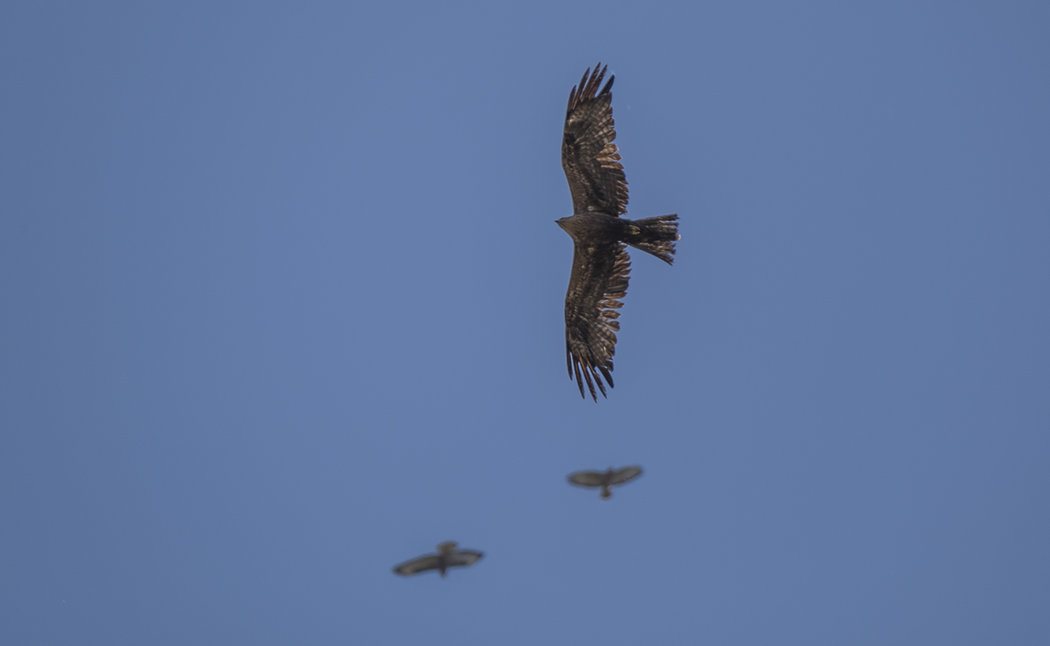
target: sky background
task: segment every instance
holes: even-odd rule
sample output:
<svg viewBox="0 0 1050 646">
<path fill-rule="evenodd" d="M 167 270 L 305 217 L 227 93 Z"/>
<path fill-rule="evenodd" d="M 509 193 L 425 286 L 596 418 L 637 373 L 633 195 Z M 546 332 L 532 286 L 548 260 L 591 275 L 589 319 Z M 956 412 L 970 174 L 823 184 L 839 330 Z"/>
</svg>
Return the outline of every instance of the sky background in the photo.
<svg viewBox="0 0 1050 646">
<path fill-rule="evenodd" d="M 573 3 L 490 3 L 4 3 L 0 9 L 0 636 L 2 644 L 568 644 L 1048 644 L 1050 625 L 1050 5 L 1041 2 Z M 583 400 L 565 372 L 563 306 L 573 242 L 553 221 L 572 212 L 559 154 L 568 91 L 600 59 L 616 77 L 612 102 L 631 195 L 628 217 L 680 213 L 682 238 L 673 268 L 636 250 L 608 400 Z M 390 567 L 451 539 L 487 555 L 471 569 L 401 579 Z M 605 501 L 564 481 L 570 471 L 639 463 L 646 473 Z"/>
</svg>

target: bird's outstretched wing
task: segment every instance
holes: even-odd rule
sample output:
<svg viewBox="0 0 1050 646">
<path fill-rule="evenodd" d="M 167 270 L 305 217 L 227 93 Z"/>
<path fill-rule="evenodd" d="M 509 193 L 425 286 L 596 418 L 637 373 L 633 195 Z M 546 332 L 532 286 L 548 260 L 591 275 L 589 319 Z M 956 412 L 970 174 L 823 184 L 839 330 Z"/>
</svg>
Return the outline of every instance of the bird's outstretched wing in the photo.
<svg viewBox="0 0 1050 646">
<path fill-rule="evenodd" d="M 449 554 L 447 558 L 448 560 L 448 566 L 469 566 L 473 564 L 483 557 L 483 553 L 478 551 L 470 550 L 459 550 Z"/>
<path fill-rule="evenodd" d="M 603 472 L 587 471 L 572 472 L 568 477 L 568 481 L 572 484 L 579 486 L 594 488 L 602 486 L 606 483 L 606 474 Z"/>
<path fill-rule="evenodd" d="M 574 213 L 594 211 L 616 216 L 626 213 L 628 198 L 628 187 L 617 146 L 613 142 L 616 136 L 611 105 L 611 88 L 615 77 L 611 76 L 603 88 L 598 92 L 607 68 L 598 63 L 592 74 L 590 68 L 585 72 L 581 81 L 570 93 L 563 136 L 562 161 L 572 196 Z"/>
<path fill-rule="evenodd" d="M 641 467 L 637 466 L 627 466 L 613 472 L 610 477 L 610 484 L 615 485 L 623 484 L 641 475 L 642 471 Z"/>
<path fill-rule="evenodd" d="M 435 555 L 428 555 L 405 562 L 393 568 L 393 572 L 400 575 L 405 576 L 411 575 L 426 571 L 440 568 L 442 561 L 442 557 Z"/>
<path fill-rule="evenodd" d="M 630 259 L 622 242 L 592 246 L 576 243 L 570 280 L 565 305 L 567 362 L 570 379 L 574 377 L 584 398 L 584 379 L 593 398 L 596 402 L 595 382 L 602 395 L 607 396 L 602 378 L 612 387 L 613 359 L 619 326 L 619 309 L 628 287 L 630 268 Z"/>
</svg>

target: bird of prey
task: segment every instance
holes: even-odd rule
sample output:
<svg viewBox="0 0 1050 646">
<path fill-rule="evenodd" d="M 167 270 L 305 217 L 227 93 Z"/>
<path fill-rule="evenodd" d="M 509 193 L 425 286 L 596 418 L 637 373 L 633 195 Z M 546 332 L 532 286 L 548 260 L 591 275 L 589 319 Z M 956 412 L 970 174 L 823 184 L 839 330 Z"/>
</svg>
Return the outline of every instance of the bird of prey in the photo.
<svg viewBox="0 0 1050 646">
<path fill-rule="evenodd" d="M 393 572 L 399 575 L 406 576 L 415 574 L 430 570 L 439 570 L 441 577 L 445 576 L 447 569 L 454 567 L 465 567 L 473 564 L 483 557 L 483 552 L 471 550 L 457 550 L 457 541 L 447 541 L 439 544 L 437 554 L 429 554 L 400 564 L 393 568 Z"/>
<path fill-rule="evenodd" d="M 600 498 L 605 499 L 610 498 L 612 494 L 610 490 L 612 486 L 622 485 L 642 474 L 641 466 L 628 466 L 618 469 L 609 468 L 606 472 L 590 471 L 581 471 L 573 473 L 568 476 L 568 481 L 572 484 L 579 486 L 591 488 L 601 488 Z"/>
<path fill-rule="evenodd" d="M 606 69 L 599 63 L 592 74 L 589 68 L 569 95 L 562 147 L 562 164 L 569 184 L 573 205 L 573 215 L 556 221 L 574 240 L 574 256 L 565 305 L 567 360 L 570 380 L 575 379 L 584 398 L 583 379 L 596 402 L 595 385 L 606 398 L 604 381 L 613 388 L 612 370 L 619 313 L 628 286 L 630 262 L 625 245 L 633 246 L 673 265 L 678 223 L 677 213 L 633 221 L 622 217 L 627 211 L 628 187 L 615 138 L 610 92 L 614 76 L 601 88 Z"/>
</svg>

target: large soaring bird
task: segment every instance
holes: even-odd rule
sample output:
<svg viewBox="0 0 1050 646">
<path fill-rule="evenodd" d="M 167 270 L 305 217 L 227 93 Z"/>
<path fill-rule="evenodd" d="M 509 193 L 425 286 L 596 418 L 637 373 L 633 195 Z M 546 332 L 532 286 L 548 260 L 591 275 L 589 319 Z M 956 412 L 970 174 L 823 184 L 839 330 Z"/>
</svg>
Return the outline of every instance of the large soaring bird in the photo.
<svg viewBox="0 0 1050 646">
<path fill-rule="evenodd" d="M 609 468 L 606 472 L 590 471 L 581 471 L 572 473 L 568 477 L 568 481 L 572 484 L 579 486 L 591 488 L 601 488 L 600 498 L 607 499 L 612 496 L 610 487 L 624 484 L 641 475 L 642 469 L 638 466 L 630 466 L 617 469 Z"/>
<path fill-rule="evenodd" d="M 453 540 L 440 543 L 437 547 L 439 553 L 425 555 L 398 565 L 393 568 L 394 573 L 404 576 L 412 575 L 430 570 L 438 570 L 443 578 L 448 568 L 470 566 L 483 557 L 483 552 L 468 550 L 456 550 L 458 544 Z"/>
<path fill-rule="evenodd" d="M 678 215 L 672 214 L 633 221 L 619 216 L 626 213 L 628 198 L 627 183 L 616 144 L 610 92 L 614 76 L 598 92 L 607 69 L 599 63 L 592 73 L 589 68 L 569 96 L 562 148 L 562 160 L 573 202 L 573 215 L 556 221 L 574 240 L 574 253 L 571 276 L 565 302 L 567 361 L 570 379 L 575 379 L 584 398 L 584 379 L 593 398 L 597 402 L 595 386 L 606 397 L 603 380 L 613 387 L 612 373 L 619 313 L 629 282 L 630 261 L 625 245 L 633 246 L 672 264 L 677 240 Z"/>
</svg>

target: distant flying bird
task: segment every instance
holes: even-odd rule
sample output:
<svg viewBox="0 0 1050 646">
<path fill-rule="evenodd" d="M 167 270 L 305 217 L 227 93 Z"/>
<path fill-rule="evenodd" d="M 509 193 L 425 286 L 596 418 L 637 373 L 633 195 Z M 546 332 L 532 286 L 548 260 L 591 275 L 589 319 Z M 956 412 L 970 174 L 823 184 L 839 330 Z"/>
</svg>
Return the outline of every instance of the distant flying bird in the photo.
<svg viewBox="0 0 1050 646">
<path fill-rule="evenodd" d="M 581 471 L 570 474 L 567 480 L 572 484 L 583 487 L 594 488 L 602 487 L 600 497 L 604 499 L 611 498 L 610 487 L 624 484 L 641 475 L 642 471 L 641 466 L 629 466 L 618 469 L 609 468 L 606 472 L 590 471 Z"/>
<path fill-rule="evenodd" d="M 457 541 L 447 541 L 438 544 L 438 554 L 429 554 L 403 563 L 393 568 L 394 573 L 404 576 L 412 575 L 430 570 L 439 570 L 441 576 L 444 577 L 448 568 L 470 566 L 482 558 L 483 552 L 468 550 L 457 550 Z"/>
<path fill-rule="evenodd" d="M 567 360 L 570 379 L 574 377 L 584 398 L 583 379 L 596 402 L 595 381 L 603 397 L 607 397 L 603 379 L 613 388 L 612 370 L 619 313 L 628 286 L 630 263 L 625 244 L 643 250 L 672 265 L 676 241 L 680 239 L 676 214 L 633 220 L 619 217 L 627 212 L 628 192 L 627 183 L 616 144 L 610 92 L 614 76 L 598 91 L 606 70 L 599 62 L 592 73 L 589 68 L 569 96 L 562 149 L 562 163 L 573 200 L 573 215 L 556 221 L 574 240 L 574 256 L 565 305 Z"/>
</svg>

